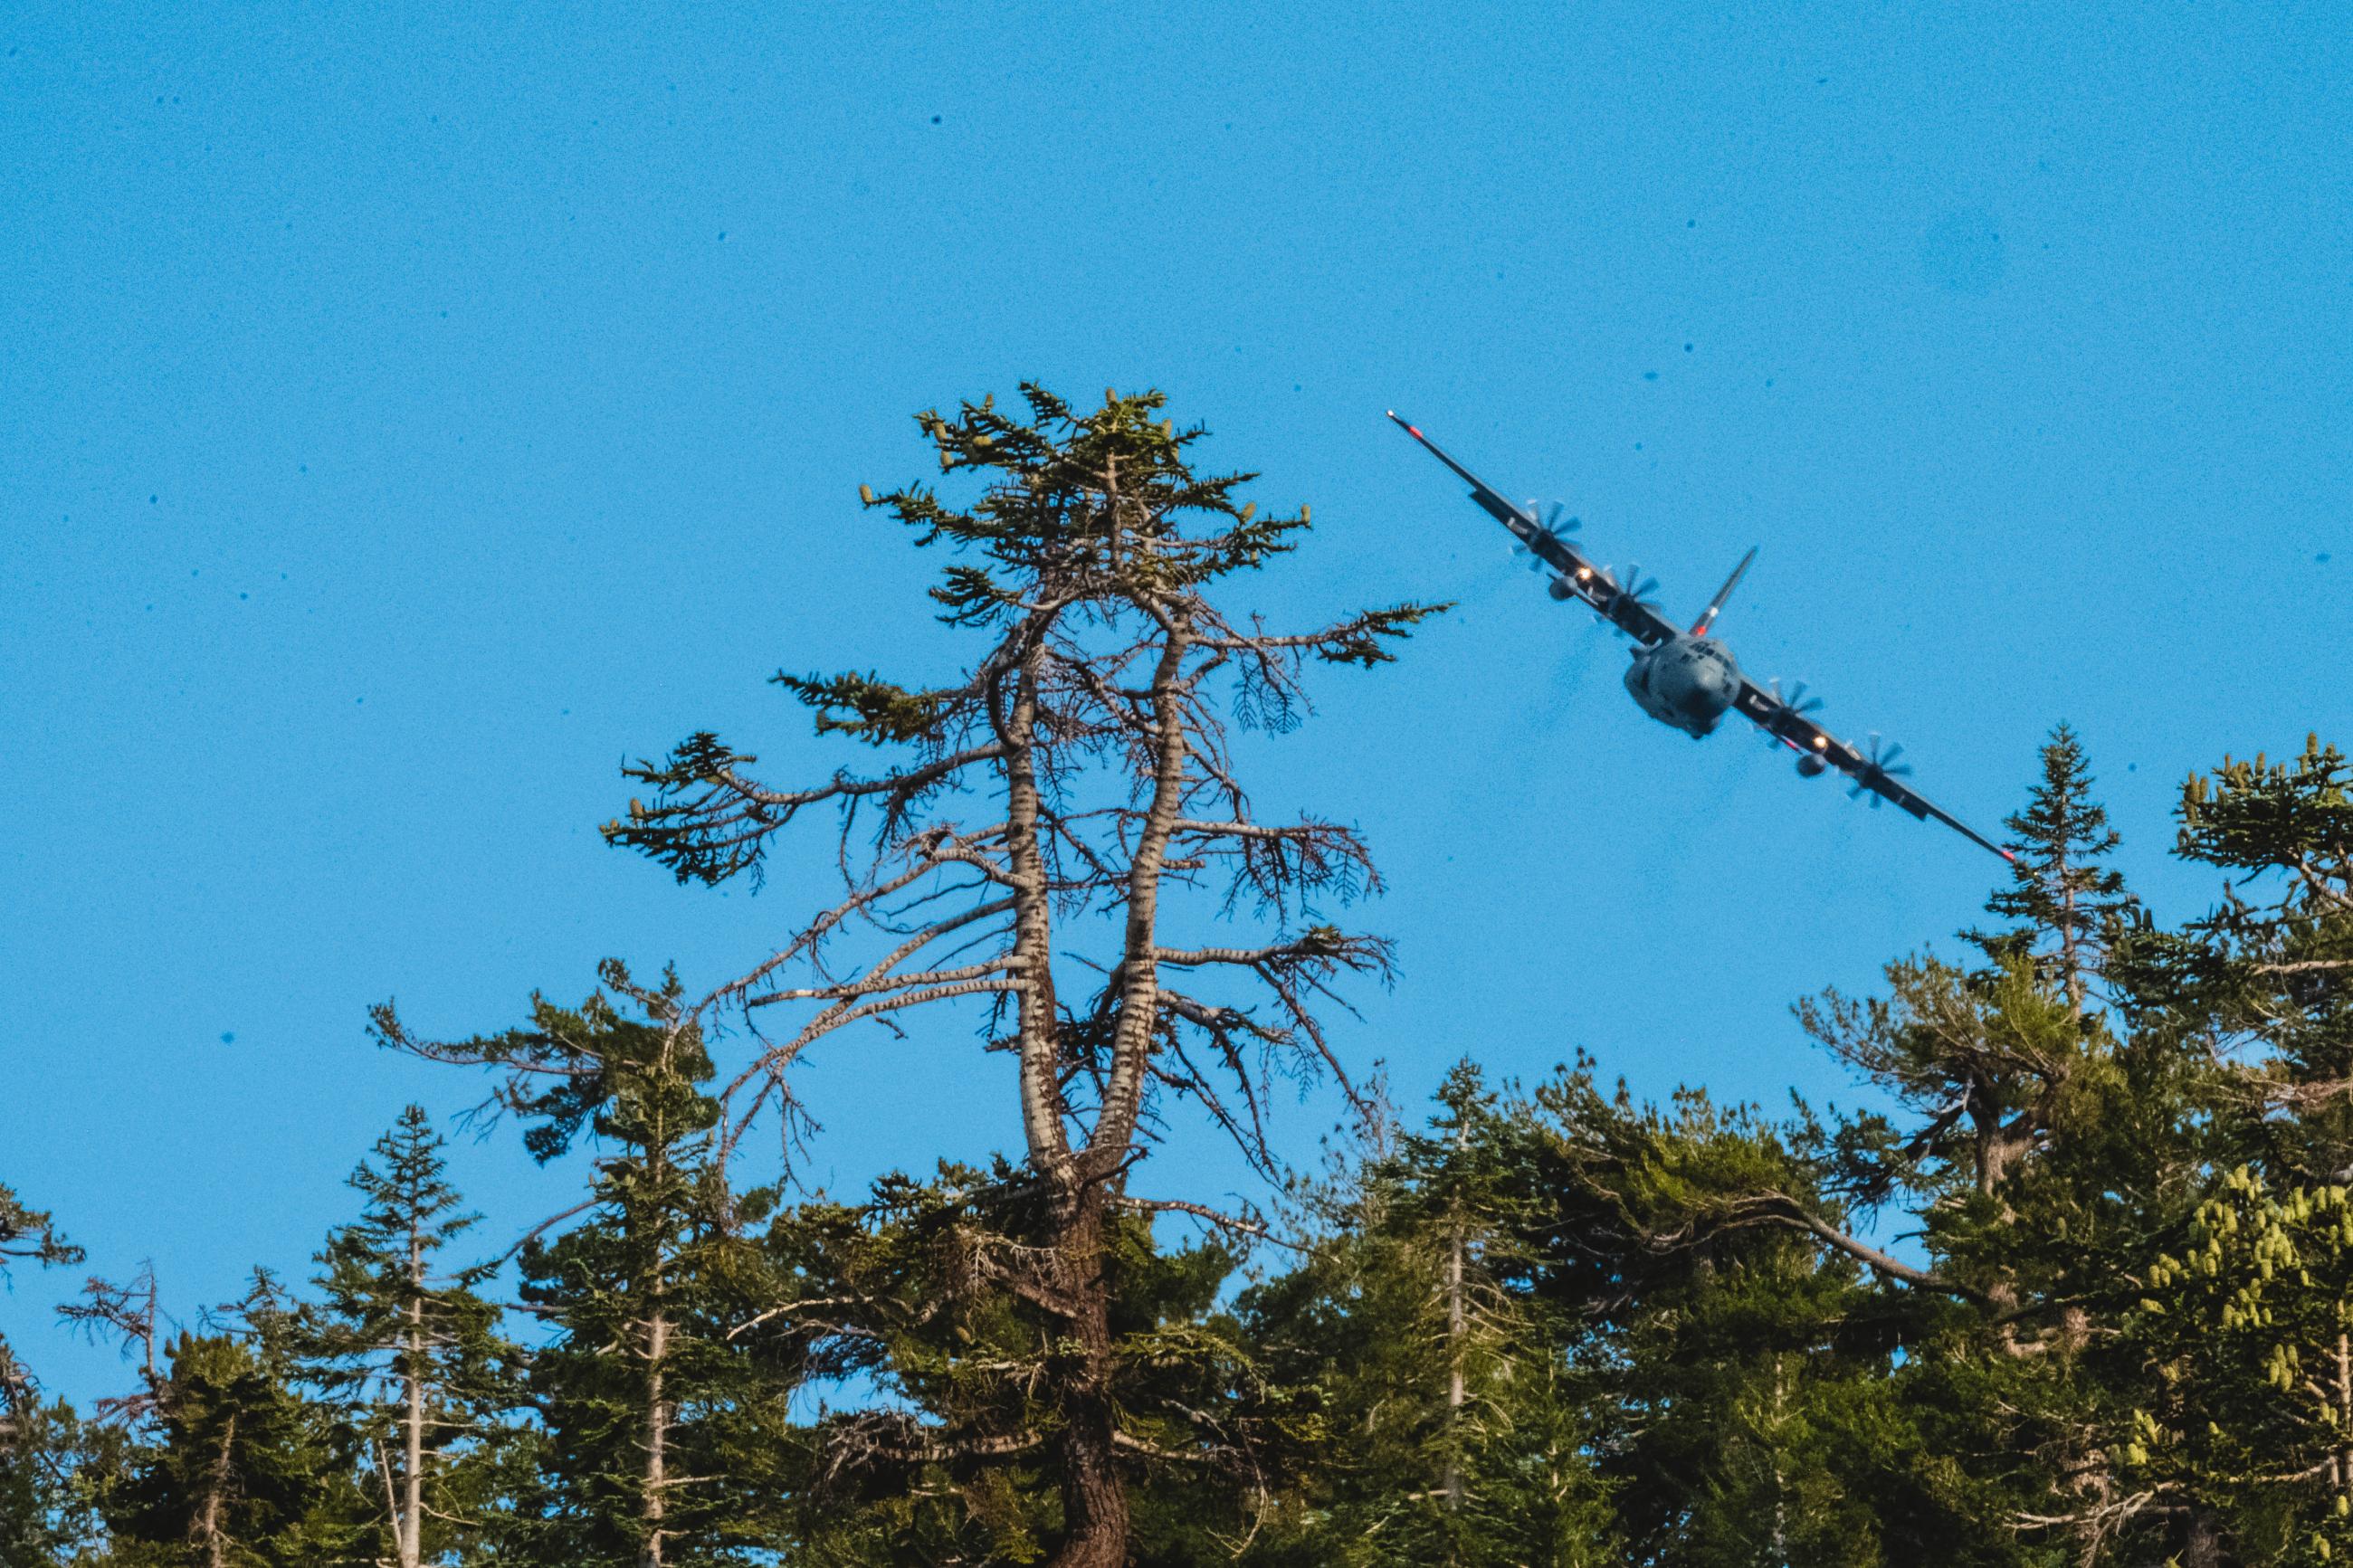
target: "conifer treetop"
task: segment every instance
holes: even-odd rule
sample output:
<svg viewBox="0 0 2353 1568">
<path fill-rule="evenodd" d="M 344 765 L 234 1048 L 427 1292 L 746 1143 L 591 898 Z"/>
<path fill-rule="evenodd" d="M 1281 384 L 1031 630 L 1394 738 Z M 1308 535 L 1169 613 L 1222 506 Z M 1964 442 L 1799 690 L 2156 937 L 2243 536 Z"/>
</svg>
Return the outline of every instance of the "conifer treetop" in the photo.
<svg viewBox="0 0 2353 1568">
<path fill-rule="evenodd" d="M 2015 922 L 2007 931 L 1967 933 L 1998 963 L 2025 960 L 2067 995 L 2071 1007 L 2080 1016 L 2121 926 L 2137 907 L 2120 872 L 2106 862 L 2122 840 L 2092 792 L 2094 783 L 2080 737 L 2063 721 L 2041 751 L 2041 775 L 2025 807 L 2005 819 L 2012 851 L 2011 883 L 1989 896 L 1987 911 Z"/>
</svg>

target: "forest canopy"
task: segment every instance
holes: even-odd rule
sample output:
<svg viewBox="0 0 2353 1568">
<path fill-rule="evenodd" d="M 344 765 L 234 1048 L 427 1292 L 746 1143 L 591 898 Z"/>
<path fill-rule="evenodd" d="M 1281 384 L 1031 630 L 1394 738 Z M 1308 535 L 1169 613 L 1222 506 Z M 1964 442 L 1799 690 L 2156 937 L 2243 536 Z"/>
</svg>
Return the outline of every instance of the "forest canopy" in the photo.
<svg viewBox="0 0 2353 1568">
<path fill-rule="evenodd" d="M 129 1351 L 121 1391 L 77 1409 L 0 1341 L 0 1564 L 1954 1564 L 2326 1563 L 2353 1549 L 2353 768 L 2316 735 L 2287 760 L 2220 758 L 2180 788 L 2173 853 L 2214 874 L 2208 912 L 2166 926 L 2126 884 L 2084 739 L 2059 724 L 2005 833 L 2017 858 L 1975 928 L 1888 960 L 1876 989 L 1795 998 L 1799 1024 L 1857 1084 L 1859 1109 L 1722 1104 L 1698 1085 L 1645 1104 L 1585 1057 L 1525 1082 L 1464 1059 L 1426 1106 L 1398 1106 L 1326 1031 L 1352 988 L 1389 978 L 1390 943 L 1354 920 L 1381 874 L 1343 798 L 1288 820 L 1257 812 L 1235 730 L 1299 730 L 1321 679 L 1375 678 L 1440 605 L 1390 604 L 1271 627 L 1248 602 L 1256 574 L 1286 571 L 1311 514 L 1262 515 L 1242 474 L 1206 473 L 1156 392 L 1075 405 L 1034 387 L 918 418 L 941 477 L 864 500 L 941 565 L 926 605 L 967 653 L 945 682 L 870 669 L 775 676 L 851 761 L 828 778 L 776 782 L 734 742 L 699 732 L 638 763 L 607 838 L 696 886 L 760 879 L 782 835 L 822 835 L 842 868 L 831 888 L 770 887 L 796 917 L 758 966 L 699 987 L 608 961 L 456 1040 L 422 1036 L 387 1005 L 372 1020 L 383 1046 L 480 1075 L 520 1159 L 588 1154 L 586 1189 L 506 1253 L 481 1240 L 430 1118 L 411 1106 L 353 1164 L 348 1215 L 297 1269 L 258 1268 L 239 1301 L 204 1310 L 102 1258 L 69 1319 Z M 839 1194 L 798 1185 L 768 1152 L 802 1135 L 795 1073 L 813 1055 L 888 1032 L 1013 1062 L 996 1160 L 927 1163 Z M 79 1267 L 70 1194 L 0 1170 L 0 1271 Z M 1230 1140 L 1266 1180 L 1259 1207 L 1219 1206 L 1155 1151 L 1180 1121 Z M 1300 1079 L 1338 1086 L 1353 1124 L 1320 1162 L 1269 1132 L 1268 1096 Z"/>
</svg>

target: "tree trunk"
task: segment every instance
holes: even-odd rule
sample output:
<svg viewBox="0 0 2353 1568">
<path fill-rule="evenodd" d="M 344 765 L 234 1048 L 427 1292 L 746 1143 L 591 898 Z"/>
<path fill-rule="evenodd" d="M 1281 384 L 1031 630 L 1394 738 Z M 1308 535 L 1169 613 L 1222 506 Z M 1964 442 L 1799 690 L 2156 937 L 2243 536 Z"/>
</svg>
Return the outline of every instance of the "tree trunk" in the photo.
<svg viewBox="0 0 2353 1568">
<path fill-rule="evenodd" d="M 1051 969 L 1052 936 L 1050 898 L 1045 865 L 1038 845 L 1041 805 L 1032 749 L 1037 709 L 1036 673 L 1037 653 L 1030 653 L 1018 674 L 1012 711 L 996 721 L 1000 742 L 1007 747 L 1008 857 L 1014 903 L 1015 947 L 1023 988 L 1016 994 L 1021 1108 L 1026 1145 L 1031 1164 L 1043 1173 L 1068 1154 L 1057 1036 L 1057 1004 Z"/>
<path fill-rule="evenodd" d="M 1449 1510 L 1460 1510 L 1464 1496 L 1461 1447 L 1461 1415 L 1467 1396 L 1463 1346 L 1465 1324 L 1464 1284 L 1467 1223 L 1457 1202 L 1452 1218 L 1446 1279 L 1449 1384 L 1447 1404 L 1447 1454 L 1442 1487 Z M 1455 1144 L 1458 1153 L 1467 1150 L 1470 1128 L 1466 1115 L 1457 1126 Z"/>
<path fill-rule="evenodd" d="M 646 1452 L 641 1514 L 646 1531 L 639 1557 L 640 1568 L 660 1568 L 664 1562 L 666 1459 L 666 1437 L 670 1417 L 665 1395 L 664 1361 L 670 1327 L 666 1315 L 658 1310 L 646 1323 L 649 1366 Z"/>
<path fill-rule="evenodd" d="M 2076 917 L 2076 891 L 2063 847 L 2056 858 L 2057 873 L 2062 884 L 2063 959 L 2065 973 L 2065 984 L 2072 1017 L 2081 1020 L 2084 997 L 2084 984 L 2080 960 Z"/>
<path fill-rule="evenodd" d="M 1103 1217 L 1107 1193 L 1129 1154 L 1156 1031 L 1158 1010 L 1157 898 L 1166 847 L 1180 809 L 1188 750 L 1180 682 L 1187 639 L 1172 630 L 1159 655 L 1152 685 L 1156 735 L 1153 793 L 1140 826 L 1128 876 L 1119 1009 L 1102 1104 L 1087 1147 L 1077 1160 L 1055 1150 L 1040 1166 L 1061 1191 L 1054 1273 L 1078 1355 L 1060 1376 L 1059 1451 L 1066 1538 L 1050 1568 L 1124 1568 L 1130 1557 L 1130 1509 L 1115 1447 L 1114 1359 L 1110 1324 L 1110 1285 L 1103 1273 Z M 1016 855 L 1034 840 L 1018 827 L 1023 800 L 1014 800 Z M 1056 1024 L 1050 1005 L 1041 1015 L 1050 1036 Z M 1040 1141 L 1033 1131 L 1029 1148 L 1036 1162 Z M 1025 1112 L 1030 1108 L 1025 1047 Z M 1028 977 L 1034 984 L 1043 973 L 1042 961 Z M 1012 865 L 1018 881 L 1024 873 L 1023 858 Z M 1061 1141 L 1058 1091 L 1055 1142 Z M 1045 1053 L 1059 1071 L 1060 1052 Z M 1018 712 L 1029 707 L 1028 686 Z M 1028 802 L 1035 823 L 1034 792 Z"/>
<path fill-rule="evenodd" d="M 1771 1441 L 1774 1500 L 1771 1537 L 1771 1560 L 1776 1568 L 1784 1568 L 1788 1562 L 1788 1485 L 1783 1468 L 1783 1436 L 1786 1417 L 1787 1386 L 1785 1358 L 1777 1352 L 1774 1358 L 1774 1409 Z"/>
<path fill-rule="evenodd" d="M 2039 1115 L 2040 1105 L 2048 1104 L 2049 1089 L 2036 1107 L 2015 1113 L 2006 1124 L 2000 1119 L 1993 1085 L 1972 1085 L 1970 1112 L 1975 1132 L 1974 1148 L 1978 1190 L 1984 1195 L 1994 1196 L 2012 1168 L 2031 1152 L 2042 1125 Z M 2005 1215 L 2010 1211 L 2004 1203 Z"/>
<path fill-rule="evenodd" d="M 195 1524 L 196 1533 L 205 1545 L 206 1568 L 227 1568 L 227 1542 L 221 1528 L 220 1515 L 231 1475 L 237 1416 L 232 1413 L 226 1423 L 201 1513 Z"/>
<path fill-rule="evenodd" d="M 1058 1402 L 1062 1425 L 1058 1442 L 1066 1538 L 1049 1568 L 1126 1568 L 1131 1518 L 1124 1484 L 1117 1467 L 1113 1386 L 1113 1358 L 1109 1317 L 1109 1287 L 1103 1271 L 1103 1188 L 1089 1182 L 1067 1196 L 1067 1217 L 1056 1240 L 1056 1261 L 1062 1294 L 1072 1309 L 1066 1323 L 1080 1352 L 1061 1378 Z"/>
<path fill-rule="evenodd" d="M 2336 1393 L 2339 1420 L 2338 1430 L 2340 1434 L 2353 1433 L 2353 1337 L 2341 1330 L 2336 1344 Z M 2331 1458 L 2332 1482 L 2341 1494 L 2353 1493 L 2353 1454 L 2342 1446 L 2345 1439 L 2340 1436 L 2340 1446 Z"/>
<path fill-rule="evenodd" d="M 1180 630 L 1167 633 L 1150 685 L 1156 728 L 1152 795 L 1137 831 L 1134 858 L 1128 869 L 1121 974 L 1122 989 L 1110 1070 L 1090 1150 L 1097 1169 L 1089 1174 L 1107 1174 L 1127 1159 L 1158 1028 L 1158 893 L 1174 826 L 1180 813 L 1188 749 L 1181 675 L 1189 642 Z"/>
<path fill-rule="evenodd" d="M 1465 1320 L 1463 1298 L 1464 1240 L 1459 1218 L 1451 1239 L 1447 1270 L 1447 1298 L 1449 1381 L 1447 1402 L 1448 1445 L 1442 1488 L 1449 1510 L 1461 1509 L 1464 1488 L 1461 1462 L 1461 1413 L 1467 1395 L 1461 1343 Z"/>
<path fill-rule="evenodd" d="M 2179 1559 L 2181 1568 L 2223 1568 L 2227 1562 L 2221 1531 L 2211 1514 L 2200 1510 L 2192 1513 L 2186 1530 L 2184 1546 Z"/>
<path fill-rule="evenodd" d="M 395 1521 L 396 1552 L 400 1568 L 417 1568 L 421 1561 L 422 1479 L 425 1383 L 422 1365 L 423 1342 L 422 1247 L 413 1225 L 410 1238 L 410 1296 L 407 1329 L 404 1336 L 406 1394 L 402 1515 Z"/>
</svg>

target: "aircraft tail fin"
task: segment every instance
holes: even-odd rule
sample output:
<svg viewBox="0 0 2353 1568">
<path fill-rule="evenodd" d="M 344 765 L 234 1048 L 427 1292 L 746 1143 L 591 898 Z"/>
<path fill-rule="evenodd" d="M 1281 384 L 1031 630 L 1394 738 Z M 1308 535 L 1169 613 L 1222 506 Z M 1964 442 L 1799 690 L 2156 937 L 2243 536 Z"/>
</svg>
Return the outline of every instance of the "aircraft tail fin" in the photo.
<svg viewBox="0 0 2353 1568">
<path fill-rule="evenodd" d="M 1698 637 L 1706 636 L 1715 620 L 1757 555 L 1758 549 L 1753 545 L 1744 556 L 1692 627 L 1689 635 Z"/>
</svg>

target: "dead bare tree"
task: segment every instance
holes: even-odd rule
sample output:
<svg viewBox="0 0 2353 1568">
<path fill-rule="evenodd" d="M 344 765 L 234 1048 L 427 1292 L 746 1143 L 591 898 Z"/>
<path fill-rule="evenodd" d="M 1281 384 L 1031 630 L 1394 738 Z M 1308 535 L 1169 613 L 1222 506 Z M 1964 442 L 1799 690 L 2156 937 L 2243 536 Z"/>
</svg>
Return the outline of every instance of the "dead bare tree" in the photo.
<svg viewBox="0 0 2353 1568">
<path fill-rule="evenodd" d="M 151 1260 L 128 1281 L 119 1283 L 93 1276 L 86 1279 L 81 1300 L 59 1305 L 58 1313 L 94 1344 L 114 1339 L 126 1359 L 136 1350 L 139 1364 L 139 1387 L 128 1395 L 102 1397 L 92 1407 L 99 1419 L 131 1425 L 145 1420 L 162 1403 L 165 1382 L 158 1359 L 159 1337 L 172 1323 L 159 1305 L 159 1290 Z"/>
<path fill-rule="evenodd" d="M 1309 526 L 1309 514 L 1264 518 L 1233 493 L 1253 475 L 1196 476 L 1160 395 L 1115 396 L 1083 416 L 1039 387 L 1025 385 L 1026 418 L 984 402 L 919 417 L 945 473 L 977 475 L 984 489 L 965 510 L 917 486 L 865 500 L 957 555 L 932 592 L 948 624 L 987 639 L 967 673 L 945 686 L 902 685 L 874 675 L 777 676 L 828 731 L 900 757 L 802 789 L 759 783 L 746 756 L 705 732 L 629 773 L 652 788 L 606 836 L 704 884 L 759 874 L 773 837 L 811 810 L 837 813 L 845 895 L 796 929 L 767 960 L 704 1000 L 745 1020 L 756 1048 L 724 1090 L 729 1149 L 764 1114 L 791 1125 L 794 1066 L 819 1042 L 863 1022 L 898 1026 L 915 1010 L 978 998 L 984 1046 L 1016 1057 L 1026 1172 L 1050 1213 L 1050 1246 L 1005 1255 L 1000 1284 L 1060 1324 L 1048 1405 L 1064 1518 L 1060 1568 L 1106 1568 L 1127 1561 L 1128 1508 L 1121 1464 L 1143 1445 L 1122 1430 L 1112 1391 L 1114 1352 L 1102 1254 L 1106 1217 L 1168 1110 L 1191 1101 L 1262 1168 L 1275 1166 L 1265 1115 L 1269 1088 L 1285 1072 L 1347 1080 L 1318 1016 L 1343 974 L 1388 975 L 1391 952 L 1382 938 L 1341 930 L 1321 913 L 1377 887 L 1373 862 L 1356 830 L 1327 818 L 1261 822 L 1237 772 L 1229 722 L 1287 731 L 1307 709 L 1302 677 L 1310 662 L 1373 666 L 1435 607 L 1412 604 L 1364 612 L 1304 633 L 1276 632 L 1212 597 L 1223 579 L 1284 556 Z M 1224 941 L 1171 932 L 1198 920 L 1243 920 L 1254 934 Z"/>
</svg>

